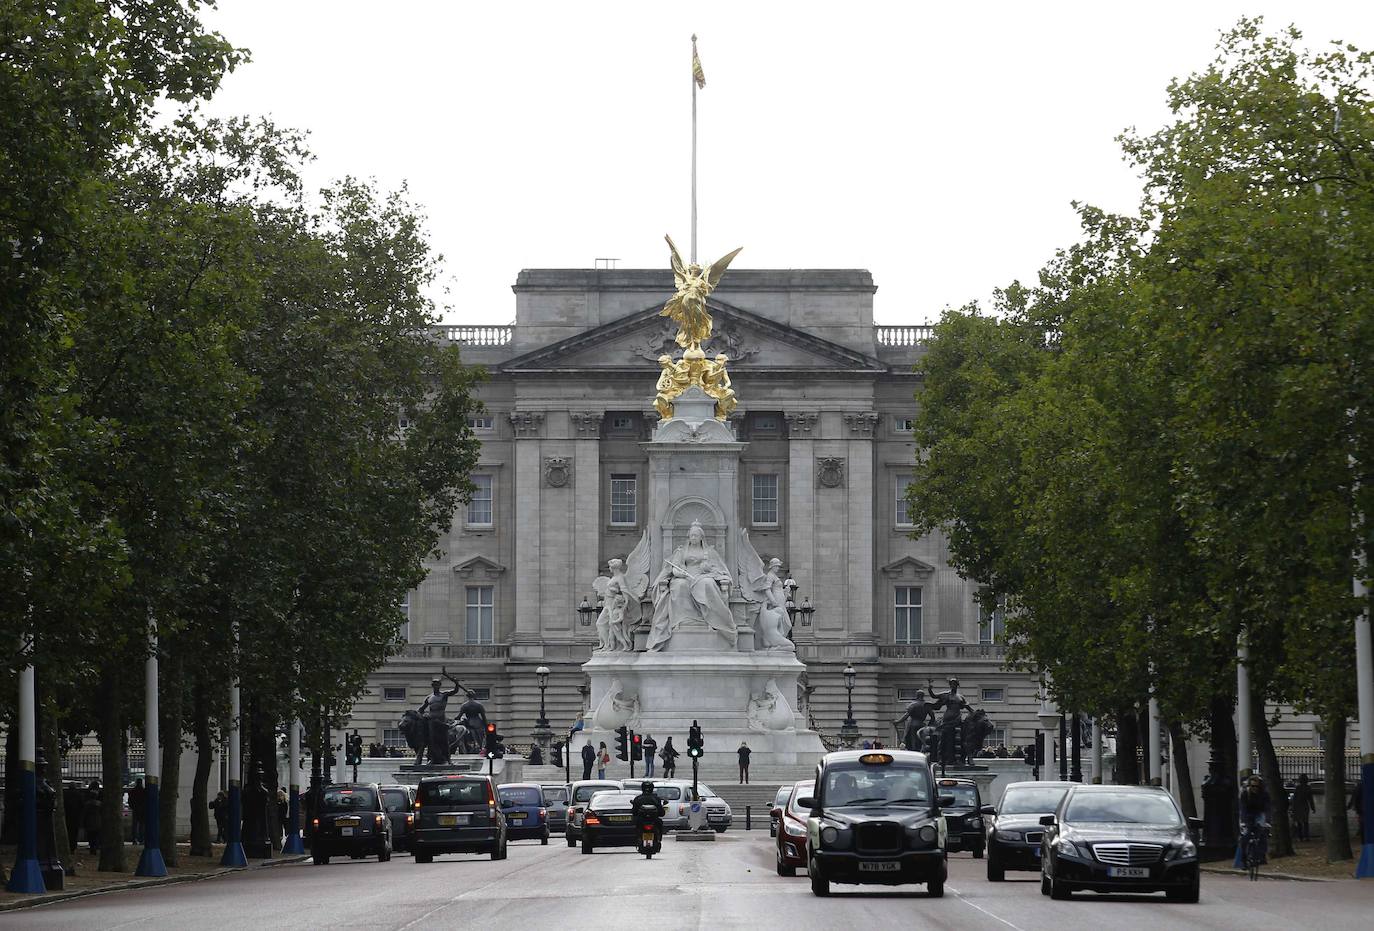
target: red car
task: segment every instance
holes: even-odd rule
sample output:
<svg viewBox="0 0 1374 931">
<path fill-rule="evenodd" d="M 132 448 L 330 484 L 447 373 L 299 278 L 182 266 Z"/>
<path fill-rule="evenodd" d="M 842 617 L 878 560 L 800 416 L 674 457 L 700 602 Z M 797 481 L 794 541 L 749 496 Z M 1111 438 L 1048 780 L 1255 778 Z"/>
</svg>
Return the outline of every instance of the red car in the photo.
<svg viewBox="0 0 1374 931">
<path fill-rule="evenodd" d="M 782 808 L 782 813 L 776 843 L 776 871 L 779 876 L 795 876 L 797 867 L 806 867 L 808 860 L 807 821 L 811 812 L 809 808 L 798 807 L 797 800 L 812 795 L 814 787 L 814 781 L 802 781 L 796 783 Z"/>
</svg>

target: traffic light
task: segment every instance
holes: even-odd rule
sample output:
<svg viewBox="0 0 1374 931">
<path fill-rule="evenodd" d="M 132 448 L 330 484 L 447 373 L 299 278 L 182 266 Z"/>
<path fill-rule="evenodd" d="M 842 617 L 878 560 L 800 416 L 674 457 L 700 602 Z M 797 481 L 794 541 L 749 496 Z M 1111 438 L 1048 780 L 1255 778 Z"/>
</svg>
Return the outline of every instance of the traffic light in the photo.
<svg viewBox="0 0 1374 931">
<path fill-rule="evenodd" d="M 960 765 L 963 760 L 963 746 L 962 727 L 961 722 L 957 721 L 953 725 L 952 737 L 953 751 L 955 765 Z"/>
<path fill-rule="evenodd" d="M 355 732 L 346 737 L 345 748 L 345 764 L 351 766 L 356 766 L 361 764 L 362 758 L 362 743 L 360 735 Z"/>
<path fill-rule="evenodd" d="M 689 734 L 687 744 L 689 758 L 699 758 L 703 756 L 704 752 L 704 741 L 700 727 L 695 720 L 689 729 Z"/>
<path fill-rule="evenodd" d="M 629 738 L 627 726 L 622 726 L 616 729 L 616 758 L 622 761 L 629 761 L 629 749 L 628 744 Z"/>
<path fill-rule="evenodd" d="M 503 736 L 497 733 L 495 723 L 488 723 L 486 727 L 485 744 L 485 757 L 490 760 L 502 758 L 504 754 Z"/>
<path fill-rule="evenodd" d="M 636 733 L 632 735 L 631 759 L 635 761 L 641 761 L 643 758 L 643 749 L 641 743 L 641 735 Z"/>
<path fill-rule="evenodd" d="M 1035 760 L 1033 765 L 1042 766 L 1045 764 L 1045 736 L 1044 732 L 1037 732 L 1035 738 Z"/>
</svg>

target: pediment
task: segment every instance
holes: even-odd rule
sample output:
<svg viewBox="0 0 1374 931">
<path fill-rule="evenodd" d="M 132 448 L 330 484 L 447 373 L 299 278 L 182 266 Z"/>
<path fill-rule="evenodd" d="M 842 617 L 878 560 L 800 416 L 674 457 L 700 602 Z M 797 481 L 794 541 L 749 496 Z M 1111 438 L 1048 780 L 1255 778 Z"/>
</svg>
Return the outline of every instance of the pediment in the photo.
<svg viewBox="0 0 1374 931">
<path fill-rule="evenodd" d="M 742 309 L 712 300 L 707 303 L 713 320 L 713 334 L 702 346 L 710 356 L 724 352 L 730 359 L 730 373 L 771 372 L 802 370 L 877 373 L 887 371 L 883 362 L 838 344 L 767 319 Z M 661 306 L 655 306 L 515 358 L 499 366 L 499 371 L 510 374 L 528 374 L 579 371 L 602 372 L 643 372 L 656 367 L 659 355 L 680 353 L 674 341 L 677 325 L 660 314 Z"/>
<path fill-rule="evenodd" d="M 453 572 L 461 578 L 495 579 L 506 571 L 504 567 L 481 555 L 476 555 L 453 565 Z"/>
<path fill-rule="evenodd" d="M 913 556 L 908 555 L 881 567 L 881 571 L 890 578 L 918 578 L 926 576 L 934 572 L 936 567 Z"/>
</svg>

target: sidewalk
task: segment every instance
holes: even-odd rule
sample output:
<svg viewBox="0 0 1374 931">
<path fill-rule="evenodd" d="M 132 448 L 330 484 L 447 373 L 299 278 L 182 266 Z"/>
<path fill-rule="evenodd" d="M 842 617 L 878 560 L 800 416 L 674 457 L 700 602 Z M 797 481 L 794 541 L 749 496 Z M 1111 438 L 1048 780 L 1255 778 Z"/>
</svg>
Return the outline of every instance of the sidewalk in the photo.
<svg viewBox="0 0 1374 931">
<path fill-rule="evenodd" d="M 179 845 L 179 867 L 169 868 L 167 877 L 147 878 L 133 876 L 143 847 L 130 844 L 125 846 L 127 872 L 102 872 L 95 869 L 99 858 L 84 848 L 76 855 L 77 875 L 66 875 L 64 889 L 37 895 L 9 893 L 0 886 L 0 912 L 30 907 L 88 895 L 174 883 L 204 880 L 243 869 L 220 867 L 219 862 L 223 845 L 215 845 L 211 857 L 190 857 L 187 844 Z M 289 856 L 263 860 L 250 860 L 246 869 L 255 869 L 306 860 L 306 856 Z M 0 847 L 0 861 L 8 866 L 14 862 L 15 852 L 14 847 Z"/>
<path fill-rule="evenodd" d="M 1260 878 L 1323 882 L 1346 880 L 1352 880 L 1356 863 L 1355 859 L 1330 863 L 1326 860 L 1325 843 L 1322 839 L 1295 843 L 1295 855 L 1290 857 L 1270 858 L 1269 862 L 1260 868 Z M 1203 872 L 1234 875 L 1243 875 L 1243 871 L 1233 869 L 1228 861 L 1214 861 L 1202 865 Z M 1358 846 L 1354 850 L 1358 855 Z"/>
</svg>

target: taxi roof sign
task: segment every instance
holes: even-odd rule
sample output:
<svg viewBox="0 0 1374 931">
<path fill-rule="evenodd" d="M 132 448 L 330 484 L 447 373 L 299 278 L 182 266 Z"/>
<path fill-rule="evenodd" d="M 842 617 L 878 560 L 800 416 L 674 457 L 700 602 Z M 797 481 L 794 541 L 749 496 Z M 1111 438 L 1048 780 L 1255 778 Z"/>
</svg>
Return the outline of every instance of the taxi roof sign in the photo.
<svg viewBox="0 0 1374 931">
<path fill-rule="evenodd" d="M 867 753 L 859 756 L 859 762 L 866 765 L 886 765 L 893 762 L 893 758 L 890 754 L 884 753 Z"/>
</svg>

